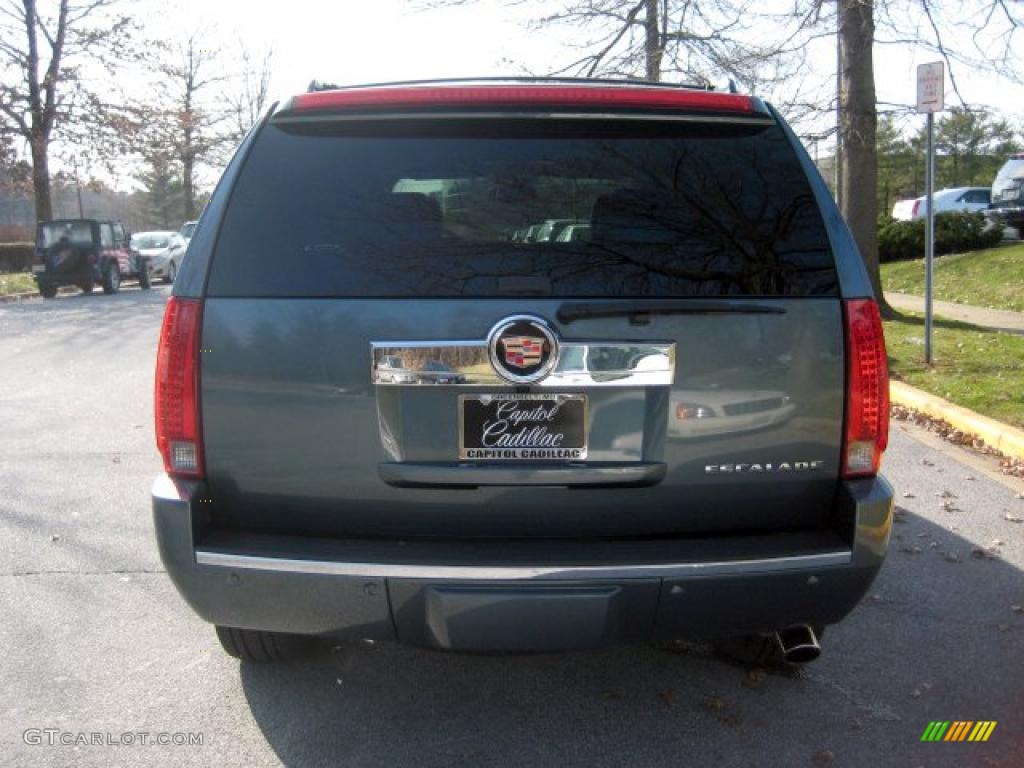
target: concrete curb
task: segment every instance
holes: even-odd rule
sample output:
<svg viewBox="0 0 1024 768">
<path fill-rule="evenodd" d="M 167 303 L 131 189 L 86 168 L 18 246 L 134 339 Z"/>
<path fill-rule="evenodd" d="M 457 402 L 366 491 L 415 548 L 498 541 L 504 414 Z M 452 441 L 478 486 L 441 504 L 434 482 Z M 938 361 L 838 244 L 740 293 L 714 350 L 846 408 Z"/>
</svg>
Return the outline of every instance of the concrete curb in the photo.
<svg viewBox="0 0 1024 768">
<path fill-rule="evenodd" d="M 934 418 L 942 419 L 957 429 L 976 436 L 983 440 L 985 444 L 1009 457 L 1024 460 L 1024 430 L 1013 427 L 954 404 L 940 397 L 930 394 L 899 381 L 890 381 L 890 396 L 893 403 L 914 409 Z"/>
<path fill-rule="evenodd" d="M 0 304 L 5 303 L 12 303 L 25 300 L 42 299 L 38 291 L 26 292 L 11 294 L 0 295 Z M 65 286 L 58 289 L 58 294 L 67 294 L 81 292 L 77 287 Z"/>
</svg>

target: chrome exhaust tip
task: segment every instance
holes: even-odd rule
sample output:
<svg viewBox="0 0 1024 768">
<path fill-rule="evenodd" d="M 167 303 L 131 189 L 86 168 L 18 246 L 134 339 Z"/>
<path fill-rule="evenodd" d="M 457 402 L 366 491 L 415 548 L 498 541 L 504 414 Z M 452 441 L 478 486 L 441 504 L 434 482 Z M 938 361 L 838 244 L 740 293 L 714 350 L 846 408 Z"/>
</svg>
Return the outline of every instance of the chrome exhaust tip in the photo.
<svg viewBox="0 0 1024 768">
<path fill-rule="evenodd" d="M 783 659 L 787 664 L 800 665 L 810 662 L 818 658 L 822 652 L 814 629 L 807 625 L 797 625 L 778 632 L 775 637 L 781 651 Z"/>
</svg>

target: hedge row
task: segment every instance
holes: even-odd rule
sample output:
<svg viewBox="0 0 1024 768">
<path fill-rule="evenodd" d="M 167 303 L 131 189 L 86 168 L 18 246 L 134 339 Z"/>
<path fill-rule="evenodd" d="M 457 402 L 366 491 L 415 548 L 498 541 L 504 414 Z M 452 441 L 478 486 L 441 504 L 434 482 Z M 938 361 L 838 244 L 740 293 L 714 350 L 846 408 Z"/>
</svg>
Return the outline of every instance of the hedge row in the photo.
<svg viewBox="0 0 1024 768">
<path fill-rule="evenodd" d="M 992 225 L 981 212 L 949 212 L 937 214 L 935 218 L 935 255 L 941 255 L 995 247 L 1002 238 L 1002 228 Z M 925 222 L 923 218 L 911 221 L 888 220 L 880 222 L 879 237 L 879 253 L 881 262 L 921 259 L 925 255 Z"/>
<path fill-rule="evenodd" d="M 19 242 L 15 243 L 0 243 L 0 272 L 17 272 L 29 269 L 34 249 L 33 243 L 27 242 Z"/>
</svg>

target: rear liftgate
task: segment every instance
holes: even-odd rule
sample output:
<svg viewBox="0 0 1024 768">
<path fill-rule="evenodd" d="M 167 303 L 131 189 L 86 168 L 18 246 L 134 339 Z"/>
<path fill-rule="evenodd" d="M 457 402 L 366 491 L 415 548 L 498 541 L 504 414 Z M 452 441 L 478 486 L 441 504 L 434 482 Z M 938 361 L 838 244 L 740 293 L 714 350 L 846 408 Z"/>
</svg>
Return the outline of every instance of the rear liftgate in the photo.
<svg viewBox="0 0 1024 768">
<path fill-rule="evenodd" d="M 374 342 L 371 350 L 384 445 L 391 445 L 394 460 L 380 464 L 380 475 L 387 484 L 401 487 L 560 486 L 649 486 L 665 478 L 665 462 L 653 459 L 667 423 L 668 391 L 674 378 L 675 346 L 674 342 L 589 340 L 563 341 L 542 317 L 518 314 L 499 321 L 485 339 L 477 341 Z M 646 578 L 615 583 L 559 584 L 430 584 L 420 580 L 390 580 L 389 589 L 397 631 L 401 640 L 446 648 L 526 650 L 595 647 L 611 642 L 641 641 L 648 635 L 656 610 L 660 579 Z M 434 385 L 455 386 L 453 402 L 458 432 L 458 456 L 447 462 L 402 462 L 401 415 L 408 391 Z M 646 410 L 640 460 L 627 462 L 588 461 L 591 393 L 608 388 L 624 389 L 643 396 Z M 424 358 L 441 364 L 422 366 Z"/>
</svg>

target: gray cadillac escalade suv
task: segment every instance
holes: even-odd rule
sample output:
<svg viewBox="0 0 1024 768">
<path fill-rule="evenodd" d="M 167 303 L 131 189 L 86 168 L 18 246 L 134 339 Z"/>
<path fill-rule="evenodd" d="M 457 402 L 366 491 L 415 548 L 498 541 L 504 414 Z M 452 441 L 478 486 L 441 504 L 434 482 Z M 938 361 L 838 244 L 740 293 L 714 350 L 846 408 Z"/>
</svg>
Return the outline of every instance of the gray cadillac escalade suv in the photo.
<svg viewBox="0 0 1024 768">
<path fill-rule="evenodd" d="M 389 639 L 447 649 L 548 650 L 705 636 L 760 662 L 809 660 L 818 653 L 817 633 L 852 610 L 877 574 L 889 543 L 893 491 L 878 471 L 888 432 L 887 362 L 878 311 L 859 253 L 825 186 L 797 139 L 771 106 L 744 95 L 630 82 L 534 80 L 413 83 L 307 92 L 271 109 L 240 146 L 196 228 L 166 310 L 156 367 L 156 437 L 166 470 L 152 491 L 160 554 L 177 588 L 233 655 L 253 660 L 284 658 L 312 637 Z M 571 239 L 525 237 L 553 221 L 580 232 Z"/>
</svg>

